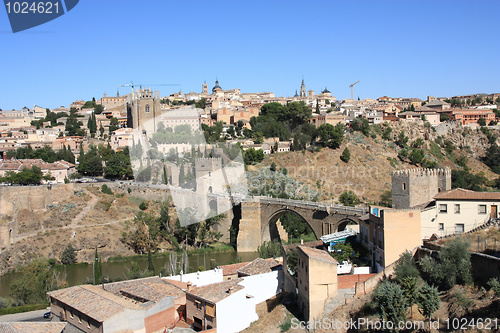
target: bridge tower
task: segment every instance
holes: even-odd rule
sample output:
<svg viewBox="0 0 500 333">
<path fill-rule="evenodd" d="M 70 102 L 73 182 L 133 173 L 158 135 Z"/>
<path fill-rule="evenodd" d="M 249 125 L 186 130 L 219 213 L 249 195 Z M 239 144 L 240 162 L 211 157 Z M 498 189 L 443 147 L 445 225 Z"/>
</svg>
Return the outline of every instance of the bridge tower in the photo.
<svg viewBox="0 0 500 333">
<path fill-rule="evenodd" d="M 449 168 L 443 169 L 434 169 L 414 168 L 416 169 L 397 170 L 392 173 L 392 207 L 398 209 L 408 209 L 432 201 L 434 196 L 440 192 L 451 190 L 451 171 Z"/>
</svg>

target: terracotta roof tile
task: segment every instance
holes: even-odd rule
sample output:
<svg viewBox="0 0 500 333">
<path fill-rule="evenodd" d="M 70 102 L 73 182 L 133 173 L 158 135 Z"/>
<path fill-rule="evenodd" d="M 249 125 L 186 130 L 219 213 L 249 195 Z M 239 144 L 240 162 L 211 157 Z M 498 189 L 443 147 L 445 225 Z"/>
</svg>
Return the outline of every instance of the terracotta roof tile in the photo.
<svg viewBox="0 0 500 333">
<path fill-rule="evenodd" d="M 245 276 L 256 275 L 266 273 L 273 271 L 273 268 L 280 266 L 279 262 L 272 258 L 264 259 L 260 258 L 256 258 L 256 259 L 237 270 L 238 273 Z"/>
<path fill-rule="evenodd" d="M 434 198 L 437 200 L 496 200 L 494 201 L 500 200 L 500 192 L 478 192 L 465 189 L 458 188 L 454 189 L 448 191 L 437 194 Z"/>
<path fill-rule="evenodd" d="M 240 290 L 245 288 L 237 283 L 243 281 L 242 277 L 237 279 L 224 281 L 219 283 L 216 283 L 198 287 L 191 287 L 187 294 L 191 294 L 198 297 L 202 298 L 212 303 L 216 303 L 229 296 L 233 293 Z"/>
<path fill-rule="evenodd" d="M 184 295 L 184 292 L 179 288 L 162 280 L 160 277 L 150 277 L 148 278 L 138 279 L 105 284 L 104 289 L 115 295 L 124 297 L 135 298 L 133 297 L 153 302 L 157 302 L 166 297 L 178 297 Z"/>
<path fill-rule="evenodd" d="M 54 291 L 48 293 L 49 296 L 54 298 L 61 302 L 69 305 L 79 311 L 100 322 L 119 312 L 120 312 L 126 308 L 133 309 L 143 309 L 143 308 L 131 301 L 120 297 L 104 290 L 100 287 L 89 285 L 81 285 Z"/>
<path fill-rule="evenodd" d="M 4 322 L 0 322 L 0 333 L 62 333 L 64 329 L 68 323 L 62 322 Z"/>
<path fill-rule="evenodd" d="M 249 263 L 250 262 L 241 262 L 243 263 L 238 263 L 226 265 L 221 266 L 221 267 L 223 270 L 223 276 L 225 276 L 237 274 L 238 269 L 242 268 L 243 267 Z"/>
</svg>

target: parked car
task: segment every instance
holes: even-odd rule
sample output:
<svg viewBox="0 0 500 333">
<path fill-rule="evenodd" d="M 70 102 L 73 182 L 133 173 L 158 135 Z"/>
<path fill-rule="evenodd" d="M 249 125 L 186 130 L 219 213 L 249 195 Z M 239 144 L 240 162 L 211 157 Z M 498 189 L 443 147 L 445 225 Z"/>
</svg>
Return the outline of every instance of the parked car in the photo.
<svg viewBox="0 0 500 333">
<path fill-rule="evenodd" d="M 45 313 L 44 313 L 43 317 L 46 318 L 50 319 L 51 317 L 51 312 L 50 311 Z"/>
</svg>

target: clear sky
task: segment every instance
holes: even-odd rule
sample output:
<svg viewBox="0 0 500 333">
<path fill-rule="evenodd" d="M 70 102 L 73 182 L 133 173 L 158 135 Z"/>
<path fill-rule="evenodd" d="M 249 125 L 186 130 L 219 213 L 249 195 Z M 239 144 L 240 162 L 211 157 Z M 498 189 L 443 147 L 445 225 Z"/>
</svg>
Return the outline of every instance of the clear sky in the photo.
<svg viewBox="0 0 500 333">
<path fill-rule="evenodd" d="M 200 92 L 205 79 L 211 89 L 217 76 L 223 89 L 240 88 L 242 92 L 272 91 L 278 96 L 292 96 L 304 77 L 307 88 L 318 92 L 326 86 L 339 99 L 350 97 L 349 84 L 361 80 L 354 88 L 354 97 L 375 98 L 385 95 L 396 97 L 452 96 L 460 94 L 500 92 L 500 26 L 498 22 L 500 1 L 420 0 L 416 1 L 295 1 L 287 0 L 247 1 L 81 0 L 75 8 L 61 17 L 35 28 L 12 34 L 5 9 L 0 7 L 0 108 L 5 110 L 36 105 L 51 108 L 69 104 L 75 100 L 116 94 L 117 86 L 132 81 L 136 84 L 180 84 L 180 87 L 150 87 L 160 90 L 162 97 L 179 90 Z M 131 89 L 121 88 L 120 93 L 128 93 Z"/>
</svg>

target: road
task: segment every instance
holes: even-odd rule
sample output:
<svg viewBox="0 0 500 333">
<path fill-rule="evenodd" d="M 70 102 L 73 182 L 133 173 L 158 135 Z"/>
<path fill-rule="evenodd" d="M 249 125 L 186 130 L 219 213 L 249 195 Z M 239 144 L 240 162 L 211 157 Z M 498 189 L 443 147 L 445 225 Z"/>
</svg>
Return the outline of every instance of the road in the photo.
<svg viewBox="0 0 500 333">
<path fill-rule="evenodd" d="M 45 313 L 50 311 L 50 309 L 41 309 L 43 310 L 39 310 L 21 313 L 0 316 L 0 322 L 48 322 L 51 320 L 50 319 L 42 317 Z"/>
</svg>

